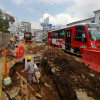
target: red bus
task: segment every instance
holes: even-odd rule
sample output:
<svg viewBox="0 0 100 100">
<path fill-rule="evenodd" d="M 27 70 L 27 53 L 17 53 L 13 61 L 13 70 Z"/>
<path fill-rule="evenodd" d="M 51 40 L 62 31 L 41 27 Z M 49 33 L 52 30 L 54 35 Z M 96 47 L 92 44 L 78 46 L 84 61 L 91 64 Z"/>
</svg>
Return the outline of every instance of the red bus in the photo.
<svg viewBox="0 0 100 100">
<path fill-rule="evenodd" d="M 48 34 L 48 45 L 56 47 L 58 47 L 64 50 L 68 50 L 75 53 L 80 53 L 81 55 L 84 51 L 84 49 L 88 48 L 93 49 L 93 48 L 97 49 L 95 48 L 100 48 L 100 25 L 95 23 L 92 23 L 88 24 L 83 24 L 71 26 L 61 29 L 49 31 Z"/>
</svg>

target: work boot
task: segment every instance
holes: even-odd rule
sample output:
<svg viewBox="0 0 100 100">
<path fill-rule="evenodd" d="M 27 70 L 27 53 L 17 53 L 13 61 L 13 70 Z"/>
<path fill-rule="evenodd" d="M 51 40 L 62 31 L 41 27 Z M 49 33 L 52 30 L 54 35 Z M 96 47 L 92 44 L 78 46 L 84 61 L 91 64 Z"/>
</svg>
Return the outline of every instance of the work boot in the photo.
<svg viewBox="0 0 100 100">
<path fill-rule="evenodd" d="M 27 83 L 30 85 L 31 85 L 31 83 Z"/>
</svg>

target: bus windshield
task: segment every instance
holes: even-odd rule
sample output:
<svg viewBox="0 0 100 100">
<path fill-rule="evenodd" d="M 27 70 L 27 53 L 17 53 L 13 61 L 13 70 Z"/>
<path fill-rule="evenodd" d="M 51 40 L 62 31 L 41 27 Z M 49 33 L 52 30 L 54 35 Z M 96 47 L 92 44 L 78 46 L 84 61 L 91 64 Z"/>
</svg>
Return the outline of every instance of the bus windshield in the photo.
<svg viewBox="0 0 100 100">
<path fill-rule="evenodd" d="M 100 42 L 100 26 L 97 24 L 88 24 L 87 27 L 90 39 L 93 41 Z"/>
</svg>

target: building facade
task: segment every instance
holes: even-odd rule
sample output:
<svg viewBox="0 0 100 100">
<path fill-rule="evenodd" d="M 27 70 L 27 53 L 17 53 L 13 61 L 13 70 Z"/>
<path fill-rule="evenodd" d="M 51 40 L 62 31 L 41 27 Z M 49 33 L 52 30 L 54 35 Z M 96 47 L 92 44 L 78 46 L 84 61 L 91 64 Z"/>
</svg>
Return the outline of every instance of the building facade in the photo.
<svg viewBox="0 0 100 100">
<path fill-rule="evenodd" d="M 90 18 L 78 21 L 67 24 L 67 26 L 72 26 L 77 24 L 86 23 L 94 23 L 95 21 L 95 17 L 91 17 L 93 18 Z"/>
<path fill-rule="evenodd" d="M 96 23 L 100 24 L 100 10 L 96 10 L 98 11 L 94 11 L 95 15 L 95 23 Z"/>
<path fill-rule="evenodd" d="M 9 29 L 10 33 L 16 34 L 18 31 L 18 19 L 15 17 L 13 17 L 15 21 L 13 22 L 9 22 Z"/>
<path fill-rule="evenodd" d="M 31 32 L 31 27 L 29 22 L 22 21 L 20 24 L 20 32 Z"/>
<path fill-rule="evenodd" d="M 39 41 L 41 42 L 43 37 L 43 26 L 42 28 L 41 23 L 37 22 L 31 22 L 31 30 L 33 38 L 33 42 L 34 41 L 40 42 Z"/>
<path fill-rule="evenodd" d="M 97 10 L 93 12 L 95 15 L 95 17 L 93 17 L 82 20 L 71 23 L 67 24 L 67 26 L 70 26 L 82 23 L 95 23 L 100 24 L 100 10 Z"/>
</svg>

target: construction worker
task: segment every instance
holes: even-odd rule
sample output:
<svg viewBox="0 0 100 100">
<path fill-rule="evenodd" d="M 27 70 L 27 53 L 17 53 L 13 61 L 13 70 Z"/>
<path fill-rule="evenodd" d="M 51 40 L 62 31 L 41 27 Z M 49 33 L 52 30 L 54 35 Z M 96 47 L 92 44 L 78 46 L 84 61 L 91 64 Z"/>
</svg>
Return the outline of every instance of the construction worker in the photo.
<svg viewBox="0 0 100 100">
<path fill-rule="evenodd" d="M 8 44 L 8 50 L 14 51 L 13 50 L 15 49 L 15 45 L 14 40 L 13 38 L 10 38 L 10 42 Z"/>
<path fill-rule="evenodd" d="M 22 70 L 22 72 L 27 71 L 28 71 L 28 82 L 30 85 L 32 81 L 33 82 L 36 83 L 35 74 L 34 63 L 32 61 L 32 57 L 28 56 L 30 57 L 25 58 L 27 59 L 27 64 L 24 70 Z"/>
</svg>

